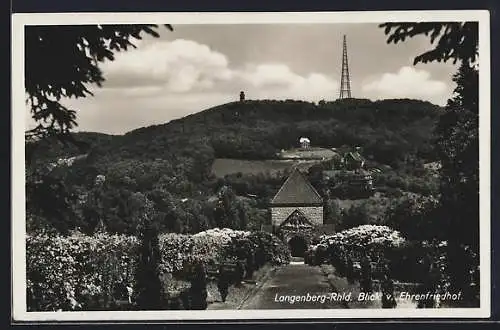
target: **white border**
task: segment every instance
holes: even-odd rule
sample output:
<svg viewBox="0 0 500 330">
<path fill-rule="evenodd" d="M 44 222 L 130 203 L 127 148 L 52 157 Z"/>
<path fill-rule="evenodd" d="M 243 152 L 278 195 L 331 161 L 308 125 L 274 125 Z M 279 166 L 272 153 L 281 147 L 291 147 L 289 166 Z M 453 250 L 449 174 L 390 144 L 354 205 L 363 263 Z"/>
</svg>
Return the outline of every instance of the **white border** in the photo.
<svg viewBox="0 0 500 330">
<path fill-rule="evenodd" d="M 133 321 L 141 320 L 162 321 L 196 320 L 281 319 L 316 319 L 335 318 L 339 319 L 356 318 L 487 318 L 491 315 L 490 240 L 490 31 L 489 12 L 485 10 L 455 10 L 449 11 L 324 12 L 260 13 L 73 13 L 17 14 L 12 15 L 12 181 L 12 308 L 14 321 Z M 426 309 L 349 309 L 345 310 L 333 309 L 309 310 L 303 309 L 259 310 L 153 311 L 129 312 L 26 312 L 25 220 L 25 154 L 24 150 L 25 112 L 24 69 L 24 25 L 33 25 L 118 24 L 123 23 L 150 24 L 168 23 L 173 25 L 186 24 L 270 24 L 293 23 L 381 23 L 388 21 L 392 22 L 405 21 L 479 21 L 480 84 L 480 133 L 480 283 L 480 308 Z"/>
</svg>

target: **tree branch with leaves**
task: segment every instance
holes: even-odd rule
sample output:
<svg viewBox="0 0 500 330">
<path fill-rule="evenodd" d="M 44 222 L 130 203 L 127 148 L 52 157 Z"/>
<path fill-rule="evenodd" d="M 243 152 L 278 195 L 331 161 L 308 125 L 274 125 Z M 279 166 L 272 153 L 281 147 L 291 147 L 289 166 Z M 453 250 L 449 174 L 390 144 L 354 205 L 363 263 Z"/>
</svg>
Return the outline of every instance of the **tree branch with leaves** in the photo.
<svg viewBox="0 0 500 330">
<path fill-rule="evenodd" d="M 452 79 L 456 84 L 453 95 L 449 100 L 435 130 L 436 140 L 436 150 L 441 163 L 440 178 L 441 183 L 440 188 L 439 223 L 439 229 L 433 233 L 437 236 L 444 234 L 449 246 L 447 256 L 449 263 L 450 284 L 454 290 L 463 291 L 468 300 L 478 303 L 479 287 L 478 277 L 479 229 L 479 103 L 478 40 L 478 22 L 457 22 L 445 23 L 434 22 L 430 23 L 385 23 L 380 25 L 388 36 L 387 43 L 397 43 L 418 35 L 429 36 L 431 44 L 435 44 L 434 48 L 415 57 L 414 63 L 443 62 L 450 60 L 461 65 Z M 469 261 L 464 263 L 469 256 Z"/>
<path fill-rule="evenodd" d="M 82 98 L 93 95 L 89 88 L 92 84 L 101 87 L 105 79 L 98 65 L 105 61 L 114 61 L 116 53 L 136 47 L 132 40 L 141 40 L 144 34 L 158 38 L 157 25 L 71 25 L 65 26 L 53 25 L 25 26 L 25 81 L 26 101 L 30 109 L 31 115 L 37 124 L 35 128 L 28 130 L 25 135 L 27 143 L 48 137 L 55 137 L 65 143 L 70 142 L 77 143 L 70 134 L 71 129 L 77 126 L 76 115 L 76 110 L 67 107 L 60 102 L 64 98 Z M 166 29 L 172 30 L 171 25 L 165 24 Z"/>
<path fill-rule="evenodd" d="M 419 35 L 423 35 L 429 37 L 431 44 L 435 44 L 434 48 L 415 57 L 414 64 L 432 62 L 436 61 L 441 62 L 446 62 L 451 59 L 455 65 L 456 61 L 475 62 L 478 57 L 478 22 L 439 22 L 411 23 L 399 22 L 397 23 L 384 23 L 379 25 L 388 36 L 387 43 L 392 43 L 396 44 L 405 40 Z"/>
</svg>

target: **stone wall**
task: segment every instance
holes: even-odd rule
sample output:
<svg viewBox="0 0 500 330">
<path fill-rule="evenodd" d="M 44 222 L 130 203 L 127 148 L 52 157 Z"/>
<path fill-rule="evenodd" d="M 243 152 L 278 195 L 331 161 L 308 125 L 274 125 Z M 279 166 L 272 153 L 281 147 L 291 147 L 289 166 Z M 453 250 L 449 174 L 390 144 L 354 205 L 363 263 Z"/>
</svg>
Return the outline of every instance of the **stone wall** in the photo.
<svg viewBox="0 0 500 330">
<path fill-rule="evenodd" d="M 317 207 L 273 207 L 271 210 L 272 223 L 274 226 L 278 226 L 288 218 L 295 210 L 299 210 L 307 217 L 309 221 L 316 225 L 323 225 L 323 209 L 322 205 Z"/>
</svg>

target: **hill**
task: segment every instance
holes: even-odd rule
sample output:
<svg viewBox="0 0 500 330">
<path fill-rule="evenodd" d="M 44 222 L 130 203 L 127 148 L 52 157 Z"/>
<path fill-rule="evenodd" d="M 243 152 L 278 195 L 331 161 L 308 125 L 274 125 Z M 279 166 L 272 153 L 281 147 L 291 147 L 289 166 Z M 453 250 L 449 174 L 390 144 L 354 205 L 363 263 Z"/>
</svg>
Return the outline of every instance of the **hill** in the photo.
<svg viewBox="0 0 500 330">
<path fill-rule="evenodd" d="M 428 102 L 404 99 L 376 101 L 352 99 L 319 104 L 297 101 L 249 101 L 228 103 L 164 124 L 141 128 L 122 135 L 110 135 L 95 133 L 76 133 L 74 138 L 85 143 L 80 147 L 64 146 L 53 140 L 41 141 L 34 144 L 33 161 L 29 167 L 28 182 L 28 210 L 33 219 L 56 217 L 69 228 L 76 224 L 85 225 L 99 218 L 116 231 L 133 231 L 132 216 L 136 211 L 129 200 L 138 193 L 147 195 L 161 215 L 165 228 L 178 231 L 195 231 L 216 225 L 217 218 L 210 198 L 225 184 L 235 182 L 237 193 L 257 195 L 257 200 L 247 201 L 238 206 L 242 211 L 265 206 L 265 202 L 278 188 L 283 178 L 270 178 L 263 174 L 235 178 L 217 179 L 210 173 L 214 159 L 267 160 L 277 159 L 280 150 L 296 147 L 299 137 L 306 135 L 314 146 L 328 148 L 346 145 L 361 146 L 366 157 L 371 161 L 407 171 L 410 164 L 434 162 L 432 132 L 442 109 Z M 96 175 L 106 176 L 106 190 L 100 198 L 100 217 L 94 214 L 95 206 L 85 211 L 83 199 L 95 190 L 94 183 Z M 45 163 L 81 154 L 88 155 L 72 164 L 52 172 L 39 174 Z M 57 200 L 64 194 L 64 204 L 73 212 L 57 214 L 42 212 L 50 194 Z M 53 189 L 34 184 L 37 174 L 65 183 L 64 188 L 56 193 Z M 244 216 L 232 216 L 243 224 Z M 41 199 L 37 197 L 42 191 L 45 196 Z"/>
</svg>

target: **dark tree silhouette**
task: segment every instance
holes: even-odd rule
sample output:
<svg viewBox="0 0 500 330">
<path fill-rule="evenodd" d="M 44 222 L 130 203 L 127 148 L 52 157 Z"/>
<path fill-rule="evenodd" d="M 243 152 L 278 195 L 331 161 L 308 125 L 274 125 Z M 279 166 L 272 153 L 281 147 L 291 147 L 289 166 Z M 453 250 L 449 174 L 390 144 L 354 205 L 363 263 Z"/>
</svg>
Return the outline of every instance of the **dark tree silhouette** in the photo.
<svg viewBox="0 0 500 330">
<path fill-rule="evenodd" d="M 228 269 L 222 264 L 219 267 L 219 275 L 217 279 L 217 285 L 219 293 L 220 293 L 222 302 L 225 302 L 228 294 L 228 290 L 230 285 L 231 279 L 231 275 Z"/>
<path fill-rule="evenodd" d="M 457 83 L 454 98 L 448 101 L 447 112 L 442 117 L 437 128 L 437 150 L 442 163 L 440 192 L 441 216 L 443 225 L 454 230 L 448 231 L 449 251 L 448 256 L 452 289 L 464 291 L 470 294 L 468 298 L 473 298 L 477 292 L 469 290 L 471 282 L 470 274 L 477 272 L 479 247 L 479 145 L 478 86 L 478 72 L 467 63 L 463 63 L 453 80 Z M 464 262 L 467 258 L 471 261 Z M 475 283 L 478 291 L 478 283 Z"/>
<path fill-rule="evenodd" d="M 446 225 L 455 227 L 451 238 L 455 241 L 470 245 L 477 249 L 479 245 L 478 240 L 479 225 L 478 221 L 479 207 L 479 159 L 478 72 L 464 62 L 453 79 L 457 84 L 454 98 L 448 101 L 447 111 L 442 117 L 437 127 L 437 150 L 442 164 L 441 177 L 441 203 L 443 208 L 448 214 L 448 219 L 454 219 Z"/>
<path fill-rule="evenodd" d="M 29 26 L 25 28 L 25 87 L 27 95 L 27 102 L 30 108 L 32 117 L 39 125 L 26 133 L 27 140 L 38 139 L 49 136 L 55 136 L 65 142 L 74 141 L 69 133 L 71 129 L 77 126 L 76 117 L 76 110 L 68 108 L 59 102 L 64 98 L 81 98 L 93 94 L 88 88 L 90 84 L 100 86 L 105 79 L 99 67 L 99 63 L 108 60 L 114 60 L 114 53 L 127 50 L 131 47 L 136 48 L 131 39 L 142 39 L 141 33 L 145 33 L 154 37 L 160 36 L 154 29 L 158 25 L 82 25 L 48 26 Z M 172 30 L 171 25 L 165 25 L 168 29 Z"/>
<path fill-rule="evenodd" d="M 197 262 L 194 266 L 189 292 L 191 299 L 191 309 L 196 310 L 203 310 L 207 308 L 207 279 L 205 266 L 201 262 Z"/>
<path fill-rule="evenodd" d="M 437 43 L 434 48 L 414 58 L 414 64 L 421 63 L 426 63 L 435 61 L 444 62 L 452 59 L 454 64 L 458 61 L 473 62 L 478 58 L 478 22 L 442 22 L 420 23 L 410 23 L 402 22 L 400 23 L 384 23 L 379 25 L 388 36 L 387 43 L 393 43 L 404 42 L 407 38 L 411 38 L 418 35 L 424 35 L 430 37 L 431 44 Z"/>
<path fill-rule="evenodd" d="M 53 228 L 62 233 L 66 233 L 78 224 L 74 222 L 74 215 L 70 206 L 72 201 L 73 197 L 64 181 L 58 178 L 55 178 L 48 173 L 33 172 L 27 172 L 26 185 L 26 206 L 28 230 Z"/>
<path fill-rule="evenodd" d="M 410 37 L 423 34 L 430 37 L 432 43 L 439 38 L 435 48 L 416 57 L 413 63 L 452 60 L 461 64 L 452 80 L 457 84 L 453 96 L 448 102 L 444 114 L 441 116 L 435 132 L 438 157 L 441 163 L 440 210 L 442 229 L 449 243 L 448 253 L 450 282 L 453 289 L 465 290 L 471 287 L 471 273 L 477 273 L 479 245 L 479 128 L 478 103 L 479 85 L 477 65 L 478 56 L 478 23 L 474 22 L 454 23 L 386 23 L 380 25 L 389 36 L 387 41 L 396 43 Z M 478 293 L 480 283 L 474 283 Z M 463 263 L 468 257 L 470 262 Z"/>
<path fill-rule="evenodd" d="M 158 243 L 158 234 L 154 227 L 149 224 L 144 230 L 142 240 L 137 276 L 137 291 L 138 289 L 137 304 L 140 310 L 150 310 L 159 309 L 161 306 L 161 297 L 162 289 L 158 271 L 159 258 L 160 258 Z"/>
<path fill-rule="evenodd" d="M 159 247 L 158 230 L 151 220 L 153 211 L 151 203 L 145 198 L 145 204 L 143 209 L 144 213 L 140 230 L 141 236 L 141 244 L 139 254 L 139 259 L 136 272 L 136 277 L 137 305 L 140 310 L 157 310 L 161 308 L 163 292 L 162 285 L 159 275 L 160 251 Z"/>
<path fill-rule="evenodd" d="M 71 129 L 77 126 L 75 109 L 70 109 L 59 102 L 64 98 L 80 98 L 92 95 L 88 85 L 100 85 L 105 80 L 98 64 L 107 60 L 114 60 L 114 53 L 136 47 L 130 40 L 142 39 L 141 32 L 157 37 L 160 35 L 154 30 L 158 25 L 83 25 L 49 26 L 25 26 L 25 90 L 32 117 L 38 125 L 25 133 L 26 143 L 26 160 L 28 165 L 32 163 L 33 154 L 40 145 L 37 140 L 53 138 L 65 144 L 69 143 L 83 149 L 89 145 L 74 138 L 70 133 Z M 69 209 L 67 201 L 70 197 L 65 188 L 63 182 L 48 176 L 34 172 L 27 177 L 28 206 L 40 211 L 49 218 L 53 217 L 63 225 Z M 165 25 L 168 29 L 172 30 L 171 25 Z"/>
</svg>

